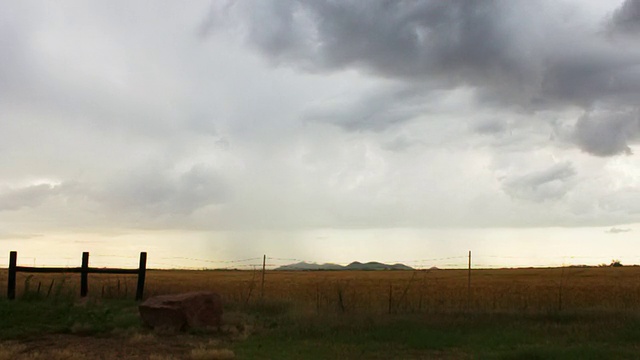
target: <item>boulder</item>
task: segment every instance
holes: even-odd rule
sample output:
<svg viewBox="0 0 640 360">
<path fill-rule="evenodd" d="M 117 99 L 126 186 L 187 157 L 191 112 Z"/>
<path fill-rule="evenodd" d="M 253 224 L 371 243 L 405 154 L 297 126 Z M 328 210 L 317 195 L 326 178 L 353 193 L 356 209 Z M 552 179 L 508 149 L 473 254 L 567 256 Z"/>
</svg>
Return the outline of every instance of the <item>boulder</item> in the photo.
<svg viewBox="0 0 640 360">
<path fill-rule="evenodd" d="M 156 296 L 148 299 L 139 306 L 139 311 L 142 319 L 145 324 L 153 328 L 161 327 L 172 329 L 178 331 L 190 328 L 207 327 L 219 327 L 222 323 L 222 318 L 223 308 L 221 298 L 217 293 L 209 292 L 192 292 L 181 294 Z"/>
</svg>

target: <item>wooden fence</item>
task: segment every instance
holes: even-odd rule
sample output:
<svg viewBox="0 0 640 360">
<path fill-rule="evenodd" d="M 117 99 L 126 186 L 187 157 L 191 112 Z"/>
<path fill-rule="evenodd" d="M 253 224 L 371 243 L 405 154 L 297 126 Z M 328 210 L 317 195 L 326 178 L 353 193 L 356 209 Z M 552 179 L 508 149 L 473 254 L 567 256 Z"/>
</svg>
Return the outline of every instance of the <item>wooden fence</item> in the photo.
<svg viewBox="0 0 640 360">
<path fill-rule="evenodd" d="M 137 274 L 138 276 L 136 296 L 136 300 L 141 300 L 143 296 L 146 271 L 147 252 L 140 252 L 139 269 L 98 268 L 93 268 L 89 267 L 89 252 L 83 252 L 82 257 L 82 263 L 81 267 L 66 268 L 50 267 L 33 267 L 17 266 L 17 251 L 11 251 L 9 260 L 7 297 L 11 300 L 15 299 L 16 289 L 16 276 L 17 272 L 34 273 L 81 273 L 81 286 L 80 293 L 81 297 L 86 297 L 88 293 L 88 274 L 92 273 L 103 274 Z"/>
</svg>

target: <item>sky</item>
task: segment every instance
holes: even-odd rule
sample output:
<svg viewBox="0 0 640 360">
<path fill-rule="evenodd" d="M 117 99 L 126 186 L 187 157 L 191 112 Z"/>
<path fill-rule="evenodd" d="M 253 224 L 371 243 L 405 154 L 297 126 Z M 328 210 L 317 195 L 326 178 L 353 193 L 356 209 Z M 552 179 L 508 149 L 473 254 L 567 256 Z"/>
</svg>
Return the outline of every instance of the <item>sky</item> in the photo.
<svg viewBox="0 0 640 360">
<path fill-rule="evenodd" d="M 92 265 L 136 264 L 137 251 L 148 251 L 151 267 L 182 267 L 253 266 L 267 253 L 273 265 L 301 260 L 318 262 L 401 261 L 419 266 L 464 266 L 470 249 L 478 266 L 534 266 L 607 262 L 616 257 L 624 263 L 640 263 L 640 248 L 635 239 L 640 223 L 640 0 L 352 1 L 285 0 L 241 1 L 0 1 L 0 255 L 18 249 L 20 263 L 76 265 L 82 251 L 92 251 Z"/>
</svg>

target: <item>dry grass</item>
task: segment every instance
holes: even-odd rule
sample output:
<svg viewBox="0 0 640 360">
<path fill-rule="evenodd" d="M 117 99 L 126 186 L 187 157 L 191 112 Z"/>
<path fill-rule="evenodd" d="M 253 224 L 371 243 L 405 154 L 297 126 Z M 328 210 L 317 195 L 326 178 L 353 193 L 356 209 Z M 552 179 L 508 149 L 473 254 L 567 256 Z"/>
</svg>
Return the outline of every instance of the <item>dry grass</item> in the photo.
<svg viewBox="0 0 640 360">
<path fill-rule="evenodd" d="M 53 335 L 30 339 L 26 341 L 0 342 L 0 360 L 76 360 L 101 359 L 109 360 L 122 359 L 141 359 L 159 360 L 192 359 L 200 360 L 231 359 L 235 358 L 234 351 L 225 348 L 231 344 L 228 340 L 223 340 L 205 335 L 196 336 L 185 334 L 158 337 L 154 334 L 146 333 L 135 333 L 126 338 L 117 336 L 101 337 L 78 336 L 72 335 Z"/>
<path fill-rule="evenodd" d="M 350 271 L 284 272 L 270 271 L 266 273 L 264 299 L 291 304 L 301 310 L 311 312 L 325 312 L 330 311 L 375 313 L 394 312 L 445 312 L 467 310 L 487 312 L 544 312 L 560 310 L 640 310 L 640 267 L 623 267 L 619 268 L 569 268 L 473 270 L 471 276 L 471 292 L 468 291 L 467 270 L 399 271 Z M 255 284 L 251 272 L 237 271 L 151 271 L 148 276 L 146 295 L 197 290 L 209 290 L 218 291 L 228 304 L 240 305 L 253 303 L 260 299 L 260 284 Z"/>
<path fill-rule="evenodd" d="M 467 270 L 379 271 L 267 271 L 264 287 L 264 300 L 291 305 L 302 311 L 315 312 L 384 313 L 473 311 L 492 312 L 545 312 L 559 310 L 640 310 L 640 267 L 568 268 L 472 270 L 471 293 L 467 292 Z M 260 278 L 251 271 L 194 271 L 150 270 L 147 274 L 145 296 L 201 290 L 218 291 L 229 308 L 237 308 L 257 303 L 262 299 Z M 28 279 L 27 274 L 18 273 L 18 297 L 23 293 L 27 279 L 31 293 L 38 292 L 42 297 L 60 295 L 77 296 L 79 291 L 79 275 L 39 274 Z M 93 275 L 89 276 L 90 295 L 94 297 L 117 298 L 132 298 L 135 292 L 136 276 Z M 1 270 L 0 277 L 6 284 L 6 270 Z M 0 289 L 0 296 L 5 296 L 6 285 Z"/>
<path fill-rule="evenodd" d="M 155 335 L 151 333 L 135 333 L 130 337 L 128 338 L 128 342 L 132 344 L 150 344 L 154 343 L 158 340 L 157 339 Z"/>
<path fill-rule="evenodd" d="M 218 349 L 206 348 L 202 347 L 191 350 L 190 357 L 194 360 L 227 360 L 236 358 L 234 352 L 228 349 Z"/>
<path fill-rule="evenodd" d="M 29 351 L 25 345 L 21 344 L 0 344 L 0 360 L 84 360 L 87 358 L 83 355 L 81 355 L 70 349 L 55 349 L 44 351 Z"/>
<path fill-rule="evenodd" d="M 270 328 L 259 320 L 277 318 L 283 340 L 303 331 L 327 335 L 331 345 L 331 331 L 323 332 L 320 320 L 340 319 L 335 324 L 361 319 L 365 328 L 385 335 L 385 320 L 408 318 L 436 319 L 443 316 L 458 320 L 460 312 L 538 314 L 543 316 L 515 316 L 527 332 L 537 334 L 539 323 L 526 327 L 530 318 L 536 319 L 562 312 L 607 312 L 602 319 L 609 319 L 609 313 L 630 314 L 640 310 L 640 267 L 570 268 L 473 270 L 471 276 L 471 292 L 468 292 L 467 270 L 393 271 L 267 271 L 262 297 L 260 278 L 250 271 L 178 271 L 150 270 L 147 274 L 145 296 L 201 290 L 217 291 L 225 302 L 224 324 L 216 333 L 166 334 L 139 329 L 132 332 L 113 333 L 112 337 L 96 338 L 72 335 L 52 335 L 35 343 L 0 343 L 0 359 L 93 359 L 98 355 L 105 359 L 123 358 L 164 360 L 173 359 L 234 359 L 236 354 L 245 358 L 264 340 L 244 348 L 237 344 L 249 344 Z M 636 338 L 636 320 L 625 323 L 625 316 L 611 316 L 611 324 L 603 320 L 592 326 L 587 315 L 585 321 L 566 325 L 568 342 L 575 337 L 586 338 L 615 331 Z M 29 293 L 37 292 L 39 283 L 40 295 L 79 297 L 79 274 L 70 274 L 65 277 L 59 275 L 39 274 L 28 279 Z M 91 302 L 103 297 L 134 297 L 135 276 L 92 275 L 89 279 Z M 415 329 L 425 331 L 426 337 L 442 333 L 439 325 L 427 331 L 420 323 Z M 18 280 L 18 296 L 23 296 L 27 276 L 20 274 Z M 378 327 L 367 328 L 371 313 L 381 320 Z M 70 330 L 83 335 L 86 326 L 79 322 Z M 488 327 L 487 338 L 491 340 L 502 331 Z M 556 331 L 563 326 L 560 317 L 558 322 L 551 322 L 550 331 Z M 334 337 L 353 336 L 358 333 L 348 329 Z M 396 317 L 376 316 L 388 313 L 411 314 Z M 302 335 L 297 346 L 311 346 Z M 268 351 L 279 352 L 280 346 L 277 340 Z M 539 351 L 544 355 L 545 341 L 554 340 L 543 338 Z M 354 341 L 353 348 L 372 346 Z M 528 344 L 528 335 L 515 344 Z M 312 353 L 326 348 L 321 345 L 308 351 Z M 565 343 L 560 342 L 556 346 L 560 354 Z M 457 328 L 448 332 L 456 340 Z M 580 325 L 586 329 L 587 335 L 580 335 Z M 6 271 L 0 271 L 0 277 L 6 281 Z M 335 346 L 332 350 L 338 355 L 342 349 Z M 415 316 L 411 313 L 424 313 L 428 316 Z M 496 316 L 511 319 L 513 315 Z M 392 328 L 390 334 L 403 328 Z M 605 336 L 603 343 L 613 341 Z M 0 296 L 6 296 L 3 286 Z"/>
<path fill-rule="evenodd" d="M 20 344 L 8 343 L 4 343 L 6 344 L 0 344 L 0 360 L 11 360 L 16 359 L 21 352 L 25 349 L 25 346 Z"/>
<path fill-rule="evenodd" d="M 169 355 L 164 355 L 152 354 L 149 356 L 149 360 L 176 360 L 177 358 L 173 356 Z"/>
</svg>

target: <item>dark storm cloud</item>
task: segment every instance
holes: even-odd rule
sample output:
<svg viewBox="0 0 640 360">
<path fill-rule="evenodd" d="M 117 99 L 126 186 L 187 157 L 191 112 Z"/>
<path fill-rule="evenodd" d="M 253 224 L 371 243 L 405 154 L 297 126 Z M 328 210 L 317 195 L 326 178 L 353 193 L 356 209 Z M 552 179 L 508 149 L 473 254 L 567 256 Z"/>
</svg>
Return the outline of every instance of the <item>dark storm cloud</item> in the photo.
<svg viewBox="0 0 640 360">
<path fill-rule="evenodd" d="M 640 58 L 639 53 L 629 50 L 624 46 L 618 47 L 604 43 L 597 46 L 589 44 L 582 48 L 578 45 L 566 52 L 559 52 L 549 59 L 538 96 L 534 101 L 540 102 L 540 106 L 575 105 L 587 108 L 597 101 L 626 103 L 640 95 Z"/>
<path fill-rule="evenodd" d="M 588 113 L 582 116 L 578 121 L 575 127 L 574 137 L 576 142 L 582 150 L 597 156 L 609 156 L 619 154 L 631 154 L 631 150 L 628 145 L 630 141 L 637 139 L 640 134 L 640 119 L 639 112 L 637 111 L 622 112 Z"/>
<path fill-rule="evenodd" d="M 640 33 L 640 0 L 626 0 L 617 11 L 615 11 L 611 19 L 611 30 L 622 33 Z"/>
<path fill-rule="evenodd" d="M 543 170 L 537 171 L 522 175 L 515 175 L 505 180 L 503 184 L 503 188 L 506 193 L 514 198 L 538 202 L 550 200 L 557 200 L 563 197 L 574 185 L 572 180 L 576 173 L 573 167 L 570 163 L 560 163 Z"/>
<path fill-rule="evenodd" d="M 246 40 L 274 63 L 315 72 L 329 72 L 351 69 L 365 70 L 382 78 L 393 79 L 412 87 L 420 102 L 428 103 L 432 91 L 467 86 L 474 88 L 479 102 L 486 105 L 531 111 L 580 107 L 587 111 L 602 104 L 628 107 L 637 103 L 640 93 L 640 51 L 632 44 L 621 44 L 605 34 L 606 19 L 617 29 L 636 29 L 640 0 L 628 0 L 612 14 L 602 14 L 602 18 L 585 21 L 578 8 L 564 3 L 541 1 L 365 1 L 291 1 L 264 1 L 259 3 L 237 2 L 223 10 L 212 12 L 206 22 L 220 24 L 228 14 L 229 23 L 244 19 Z M 416 101 L 406 99 L 393 92 L 383 92 L 352 105 L 325 110 L 320 116 L 348 130 L 377 130 L 409 120 L 417 115 Z M 620 153 L 617 148 L 597 150 L 599 140 L 588 137 L 579 137 L 577 146 L 595 155 L 607 156 Z M 618 131 L 618 123 L 601 123 L 608 133 Z"/>
<path fill-rule="evenodd" d="M 493 1 L 475 2 L 456 0 L 452 1 L 280 1 L 253 3 L 237 3 L 224 9 L 245 19 L 247 40 L 275 63 L 294 66 L 313 71 L 333 71 L 351 68 L 365 69 L 384 78 L 394 78 L 432 88 L 449 88 L 465 84 L 504 90 L 503 95 L 516 96 L 514 89 L 528 93 L 529 83 L 533 83 L 541 65 L 537 48 L 542 39 L 535 29 L 537 22 L 528 13 L 536 14 L 543 10 L 540 5 L 529 2 L 509 2 Z M 208 18 L 204 24 L 223 22 L 223 12 L 211 12 L 217 19 Z"/>
<path fill-rule="evenodd" d="M 310 65 L 317 70 L 333 70 L 351 67 L 364 67 L 383 76 L 398 77 L 422 81 L 436 78 L 456 82 L 477 77 L 521 76 L 529 70 L 523 66 L 527 61 L 526 49 L 519 45 L 529 34 L 522 31 L 515 33 L 517 23 L 530 17 L 518 13 L 536 7 L 520 1 L 518 8 L 507 2 L 488 1 L 479 2 L 445 1 L 284 1 L 262 2 L 257 7 L 252 3 L 238 3 L 236 9 L 247 11 L 251 21 L 248 25 L 248 40 L 267 55 L 283 63 L 289 62 Z"/>
<path fill-rule="evenodd" d="M 222 230 L 424 226 L 487 226 L 585 224 L 565 208 L 579 208 L 592 217 L 612 213 L 606 225 L 625 224 L 640 201 L 626 190 L 609 199 L 614 184 L 634 184 L 633 171 L 623 171 L 567 148 L 577 146 L 593 155 L 608 156 L 629 151 L 638 139 L 634 125 L 640 82 L 639 52 L 629 33 L 605 31 L 619 18 L 613 7 L 597 16 L 590 2 L 587 13 L 556 0 L 340 1 L 297 0 L 175 3 L 89 2 L 72 0 L 69 4 L 0 1 L 0 230 L 14 235 L 83 228 L 103 232 L 142 228 Z M 621 167 L 630 165 L 633 159 L 623 157 Z M 43 186 L 33 179 L 53 179 Z M 565 162 L 551 166 L 549 157 Z"/>
</svg>

